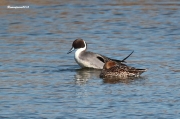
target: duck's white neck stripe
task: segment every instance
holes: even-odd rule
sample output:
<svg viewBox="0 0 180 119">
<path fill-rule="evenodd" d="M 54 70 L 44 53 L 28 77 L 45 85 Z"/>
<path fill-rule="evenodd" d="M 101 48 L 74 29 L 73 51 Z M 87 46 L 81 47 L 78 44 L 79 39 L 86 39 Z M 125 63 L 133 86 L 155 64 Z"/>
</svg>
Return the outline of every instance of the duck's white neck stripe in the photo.
<svg viewBox="0 0 180 119">
<path fill-rule="evenodd" d="M 80 53 L 86 50 L 86 46 L 87 46 L 84 40 L 85 47 L 83 48 L 76 49 L 78 50 L 75 52 L 75 58 L 76 62 L 79 62 L 80 59 L 79 58 Z"/>
<path fill-rule="evenodd" d="M 87 46 L 85 41 L 84 40 L 85 47 L 84 47 L 86 51 Z"/>
</svg>

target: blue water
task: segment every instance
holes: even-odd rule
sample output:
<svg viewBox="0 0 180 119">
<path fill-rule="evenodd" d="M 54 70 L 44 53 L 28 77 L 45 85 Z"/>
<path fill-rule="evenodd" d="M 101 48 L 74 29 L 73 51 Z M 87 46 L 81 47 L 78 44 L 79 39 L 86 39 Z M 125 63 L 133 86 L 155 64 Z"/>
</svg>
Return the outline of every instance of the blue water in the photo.
<svg viewBox="0 0 180 119">
<path fill-rule="evenodd" d="M 22 119 L 34 118 L 41 119 L 78 118 L 144 118 L 157 118 L 174 119 L 180 117 L 180 22 L 180 2 L 177 0 L 172 0 L 157 1 L 153 0 L 143 1 L 130 1 L 123 2 L 114 0 L 112 1 L 54 1 L 50 2 L 47 0 L 34 1 L 28 2 L 18 0 L 14 2 L 10 1 L 0 3 L 0 84 L 0 118 L 15 119 L 21 118 Z M 88 44 L 88 50 L 105 55 L 112 58 L 119 59 L 124 59 L 132 50 L 136 51 L 127 59 L 127 65 L 133 66 L 137 68 L 146 68 L 149 70 L 141 75 L 142 77 L 132 81 L 127 80 L 119 81 L 104 80 L 99 78 L 100 70 L 86 69 L 81 69 L 74 60 L 74 53 L 67 54 L 72 45 L 72 42 L 77 38 L 83 38 Z M 30 7 L 27 9 L 13 9 L 7 8 L 7 5 L 16 6 L 26 5 Z"/>
</svg>

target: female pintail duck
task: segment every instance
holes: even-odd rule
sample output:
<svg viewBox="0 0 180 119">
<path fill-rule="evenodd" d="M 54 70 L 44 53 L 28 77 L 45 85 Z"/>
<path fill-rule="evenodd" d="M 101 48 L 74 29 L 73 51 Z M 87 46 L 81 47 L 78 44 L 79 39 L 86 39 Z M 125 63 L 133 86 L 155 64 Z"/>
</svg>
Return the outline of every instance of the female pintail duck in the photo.
<svg viewBox="0 0 180 119">
<path fill-rule="evenodd" d="M 106 62 L 112 60 L 110 61 L 114 61 L 118 63 L 125 62 L 125 61 L 134 51 L 131 52 L 127 57 L 122 60 L 118 60 L 109 58 L 100 54 L 95 53 L 87 51 L 86 52 L 87 46 L 86 42 L 82 39 L 77 39 L 72 43 L 72 47 L 69 51 L 68 54 L 72 52 L 72 51 L 76 49 L 75 56 L 74 58 L 77 63 L 82 67 L 85 67 L 99 69 L 103 69 L 103 67 L 105 63 Z"/>
<path fill-rule="evenodd" d="M 103 78 L 108 78 L 112 77 L 119 78 L 125 79 L 123 78 L 139 77 L 143 72 L 147 71 L 147 69 L 137 69 L 133 67 L 128 66 L 122 63 L 120 64 L 115 63 L 117 62 L 111 61 L 107 61 L 104 66 L 102 71 L 101 72 L 100 77 Z"/>
</svg>

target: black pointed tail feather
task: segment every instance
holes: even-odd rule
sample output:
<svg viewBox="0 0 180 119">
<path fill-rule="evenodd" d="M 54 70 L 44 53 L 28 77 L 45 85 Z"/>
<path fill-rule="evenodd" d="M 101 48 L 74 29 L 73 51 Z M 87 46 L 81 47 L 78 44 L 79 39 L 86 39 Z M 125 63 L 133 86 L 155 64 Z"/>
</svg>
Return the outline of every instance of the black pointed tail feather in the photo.
<svg viewBox="0 0 180 119">
<path fill-rule="evenodd" d="M 127 62 L 125 60 L 131 56 L 134 51 L 134 49 L 131 53 L 122 60 L 110 59 L 110 60 L 118 62 Z"/>
<path fill-rule="evenodd" d="M 126 62 L 125 61 L 129 56 L 131 56 L 131 54 L 135 51 L 133 50 L 129 55 L 122 60 L 122 62 Z"/>
</svg>

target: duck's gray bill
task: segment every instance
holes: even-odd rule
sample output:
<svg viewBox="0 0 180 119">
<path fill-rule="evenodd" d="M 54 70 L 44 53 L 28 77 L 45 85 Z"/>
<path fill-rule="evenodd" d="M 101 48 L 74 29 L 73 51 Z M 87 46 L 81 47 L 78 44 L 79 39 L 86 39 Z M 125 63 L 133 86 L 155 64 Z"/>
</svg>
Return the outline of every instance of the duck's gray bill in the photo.
<svg viewBox="0 0 180 119">
<path fill-rule="evenodd" d="M 74 49 L 74 47 L 72 47 L 67 54 L 71 53 Z"/>
</svg>

